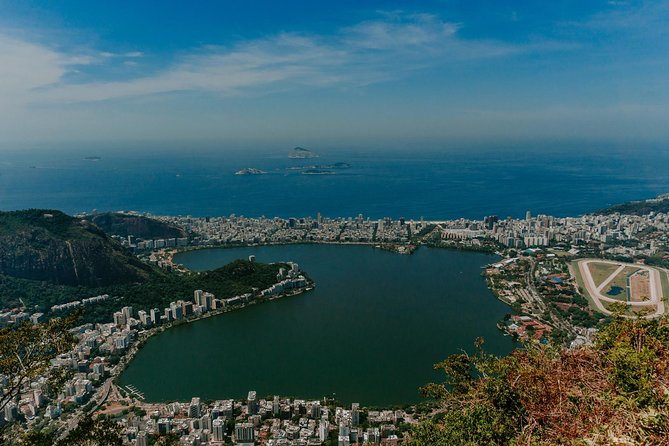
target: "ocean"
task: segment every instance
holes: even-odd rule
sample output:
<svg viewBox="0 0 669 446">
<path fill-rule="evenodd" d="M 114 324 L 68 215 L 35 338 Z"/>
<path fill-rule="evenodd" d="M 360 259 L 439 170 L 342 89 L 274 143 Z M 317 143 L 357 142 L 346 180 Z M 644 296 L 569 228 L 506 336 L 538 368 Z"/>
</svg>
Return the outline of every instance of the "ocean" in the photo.
<svg viewBox="0 0 669 446">
<path fill-rule="evenodd" d="M 580 215 L 616 203 L 652 197 L 669 191 L 669 152 L 663 148 L 605 147 L 589 146 L 585 148 L 567 146 L 563 148 L 480 148 L 476 149 L 367 151 L 312 149 L 320 154 L 320 158 L 296 160 L 287 158 L 288 148 L 249 151 L 204 149 L 160 150 L 153 148 L 130 150 L 97 149 L 79 150 L 0 151 L 0 209 L 46 208 L 59 209 L 71 214 L 90 211 L 132 210 L 167 215 L 218 216 L 227 215 L 296 217 L 321 215 L 332 217 L 358 216 L 424 219 L 479 218 L 488 215 L 523 217 L 526 211 L 562 216 Z M 330 165 L 338 162 L 349 163 L 351 168 L 335 170 L 332 175 L 305 175 L 294 167 Z M 268 172 L 264 175 L 237 176 L 234 172 L 248 166 Z M 99 160 L 84 159 L 90 156 L 100 156 Z"/>
</svg>

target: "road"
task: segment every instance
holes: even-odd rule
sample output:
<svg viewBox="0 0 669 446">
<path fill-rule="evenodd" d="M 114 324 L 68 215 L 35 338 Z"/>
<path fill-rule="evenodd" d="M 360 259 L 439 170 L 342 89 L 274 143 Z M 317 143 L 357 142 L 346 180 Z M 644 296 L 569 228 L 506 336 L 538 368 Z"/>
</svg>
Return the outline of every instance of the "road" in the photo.
<svg viewBox="0 0 669 446">
<path fill-rule="evenodd" d="M 530 267 L 526 276 L 528 295 L 531 301 L 540 311 L 549 313 L 551 319 L 550 321 L 554 326 L 571 333 L 576 333 L 571 325 L 554 315 L 552 311 L 548 311 L 547 305 L 538 291 L 535 286 L 535 277 L 536 263 L 534 259 L 530 259 Z"/>
<path fill-rule="evenodd" d="M 113 378 L 108 378 L 103 385 L 96 393 L 93 398 L 96 402 L 94 406 L 87 412 L 84 412 L 83 407 L 78 409 L 67 422 L 64 429 L 59 436 L 59 440 L 65 439 L 71 431 L 77 427 L 83 416 L 94 413 L 101 405 L 105 403 L 113 387 Z"/>
</svg>

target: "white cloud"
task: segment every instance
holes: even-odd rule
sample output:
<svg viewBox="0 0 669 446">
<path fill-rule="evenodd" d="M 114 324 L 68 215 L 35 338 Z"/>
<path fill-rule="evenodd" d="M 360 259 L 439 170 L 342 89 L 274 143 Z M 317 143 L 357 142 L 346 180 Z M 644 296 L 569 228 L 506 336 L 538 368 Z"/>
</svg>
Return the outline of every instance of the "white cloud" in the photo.
<svg viewBox="0 0 669 446">
<path fill-rule="evenodd" d="M 115 81 L 97 81 L 88 76 L 86 82 L 73 83 L 64 79 L 68 66 L 114 59 L 126 60 L 118 63 L 130 68 L 136 65 L 130 60 L 142 57 L 144 53 L 137 51 L 117 53 L 107 51 L 97 52 L 97 60 L 62 54 L 39 45 L 17 40 L 4 40 L 6 51 L 0 51 L 0 66 L 12 65 L 13 89 L 23 92 L 32 104 L 76 103 L 189 91 L 206 91 L 222 95 L 254 94 L 294 86 L 356 86 L 372 84 L 403 76 L 409 71 L 459 60 L 505 56 L 525 51 L 535 51 L 537 47 L 510 45 L 498 42 L 469 40 L 458 37 L 459 24 L 447 22 L 432 14 L 405 14 L 400 11 L 383 14 L 378 20 L 365 21 L 326 36 L 286 33 L 243 42 L 230 46 L 205 46 L 182 56 L 172 65 L 156 69 L 152 75 Z M 19 55 L 20 63 L 12 63 L 7 56 L 13 52 Z M 24 78 L 25 73 L 36 78 L 31 81 Z M 43 64 L 38 69 L 29 64 Z"/>
<path fill-rule="evenodd" d="M 3 110 L 9 105 L 14 106 L 23 103 L 29 99 L 29 95 L 33 90 L 58 83 L 67 71 L 67 66 L 73 59 L 43 46 L 24 41 L 0 34 L 0 96 L 4 105 Z"/>
</svg>

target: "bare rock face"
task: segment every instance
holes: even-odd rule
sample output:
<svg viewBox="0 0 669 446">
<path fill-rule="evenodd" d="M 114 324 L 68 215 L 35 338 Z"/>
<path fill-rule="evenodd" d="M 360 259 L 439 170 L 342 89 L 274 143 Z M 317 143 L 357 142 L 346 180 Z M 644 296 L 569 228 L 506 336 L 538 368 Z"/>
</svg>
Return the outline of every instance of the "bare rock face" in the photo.
<svg viewBox="0 0 669 446">
<path fill-rule="evenodd" d="M 24 211 L 0 212 L 0 274 L 27 279 L 43 281 L 60 285 L 100 286 L 145 281 L 156 273 L 152 267 L 141 262 L 92 223 L 71 217 L 59 211 L 34 209 Z"/>
</svg>

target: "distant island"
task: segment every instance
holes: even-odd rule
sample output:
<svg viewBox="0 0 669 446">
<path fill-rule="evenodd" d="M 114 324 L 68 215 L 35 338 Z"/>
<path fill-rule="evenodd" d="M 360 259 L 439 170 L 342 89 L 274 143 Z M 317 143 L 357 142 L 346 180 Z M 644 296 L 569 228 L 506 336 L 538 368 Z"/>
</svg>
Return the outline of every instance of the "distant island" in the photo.
<svg viewBox="0 0 669 446">
<path fill-rule="evenodd" d="M 256 168 L 245 168 L 235 172 L 235 175 L 260 175 L 268 173 L 266 172 Z"/>
<path fill-rule="evenodd" d="M 307 175 L 333 175 L 336 173 L 332 171 L 331 170 L 317 169 L 306 169 L 301 172 L 302 174 Z"/>
<path fill-rule="evenodd" d="M 348 169 L 352 167 L 349 163 L 341 162 L 325 165 L 296 166 L 286 167 L 287 170 L 303 170 L 324 169 L 330 170 L 335 169 L 340 169 L 338 170 Z"/>
<path fill-rule="evenodd" d="M 93 161 L 98 161 L 102 159 L 100 156 L 88 156 L 84 158 L 84 160 Z"/>
<path fill-rule="evenodd" d="M 308 149 L 300 147 L 295 147 L 288 155 L 289 158 L 294 159 L 302 159 L 315 158 L 319 157 L 319 155 L 313 152 Z"/>
</svg>

